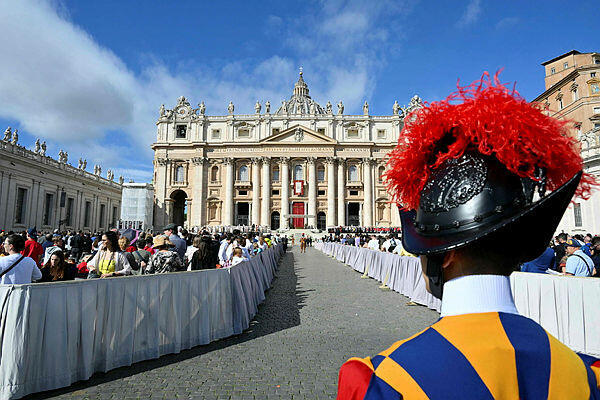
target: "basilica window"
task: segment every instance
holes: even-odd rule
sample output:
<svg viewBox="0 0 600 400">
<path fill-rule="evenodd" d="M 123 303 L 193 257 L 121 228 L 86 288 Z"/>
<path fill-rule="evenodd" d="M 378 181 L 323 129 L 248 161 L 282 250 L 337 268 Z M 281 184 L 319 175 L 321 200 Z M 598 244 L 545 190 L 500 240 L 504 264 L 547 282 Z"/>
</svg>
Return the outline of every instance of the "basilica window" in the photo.
<svg viewBox="0 0 600 400">
<path fill-rule="evenodd" d="M 577 88 L 574 88 L 572 91 L 572 101 L 574 102 L 578 100 L 579 99 L 578 92 Z"/>
<path fill-rule="evenodd" d="M 219 169 L 217 166 L 213 166 L 211 169 L 210 178 L 211 176 L 211 182 L 218 182 L 219 180 Z"/>
<path fill-rule="evenodd" d="M 176 132 L 176 138 L 180 139 L 181 138 L 186 138 L 187 125 L 177 125 Z"/>
<path fill-rule="evenodd" d="M 591 81 L 593 82 L 589 82 L 589 90 L 591 95 L 600 95 L 600 82 L 598 81 Z"/>
<path fill-rule="evenodd" d="M 211 132 L 211 138 L 214 139 L 220 139 L 221 132 L 220 129 L 213 129 Z"/>
<path fill-rule="evenodd" d="M 240 181 L 246 182 L 249 181 L 249 170 L 247 166 L 245 165 L 241 165 L 239 169 L 238 178 Z"/>
<path fill-rule="evenodd" d="M 573 205 L 574 215 L 574 221 L 575 227 L 581 227 L 582 225 L 581 203 L 576 203 Z"/>
<path fill-rule="evenodd" d="M 381 129 L 377 131 L 377 138 L 380 139 L 385 139 L 386 137 L 386 130 Z"/>
<path fill-rule="evenodd" d="M 384 166 L 380 166 L 378 170 L 378 179 L 379 183 L 383 183 L 384 175 L 385 171 L 385 167 Z"/>
<path fill-rule="evenodd" d="M 274 166 L 272 172 L 272 181 L 275 182 L 279 182 L 280 178 L 280 171 L 278 166 Z"/>
<path fill-rule="evenodd" d="M 238 137 L 242 138 L 246 138 L 250 137 L 250 133 L 249 129 L 245 128 L 243 129 L 239 129 L 238 132 Z"/>
<path fill-rule="evenodd" d="M 185 174 L 184 167 L 182 166 L 177 166 L 175 170 L 175 182 L 180 183 L 184 182 L 185 178 Z"/>
<path fill-rule="evenodd" d="M 272 131 L 272 135 L 276 135 L 276 134 L 280 133 L 280 128 L 273 128 Z"/>
<path fill-rule="evenodd" d="M 359 181 L 358 174 L 358 167 L 355 165 L 351 165 L 348 169 L 348 180 L 351 182 L 355 182 Z"/>
<path fill-rule="evenodd" d="M 323 166 L 319 166 L 317 169 L 317 180 L 320 182 L 324 182 L 325 180 L 325 169 Z"/>
<path fill-rule="evenodd" d="M 551 68 L 551 74 L 555 74 L 556 73 L 556 69 L 554 68 L 555 67 Z"/>
<path fill-rule="evenodd" d="M 210 203 L 208 207 L 208 218 L 209 220 L 213 220 L 217 219 L 217 204 L 215 203 Z"/>
<path fill-rule="evenodd" d="M 347 137 L 350 138 L 358 138 L 359 136 L 359 134 L 358 129 L 348 129 L 347 133 Z"/>
<path fill-rule="evenodd" d="M 318 127 L 317 132 L 323 135 L 325 135 L 325 128 L 319 128 Z"/>
<path fill-rule="evenodd" d="M 23 188 L 17 188 L 17 198 L 15 214 L 15 224 L 23 224 L 25 219 L 25 213 L 27 201 L 27 189 Z"/>
<path fill-rule="evenodd" d="M 303 167 L 300 165 L 296 165 L 294 168 L 294 180 L 303 180 Z"/>
</svg>

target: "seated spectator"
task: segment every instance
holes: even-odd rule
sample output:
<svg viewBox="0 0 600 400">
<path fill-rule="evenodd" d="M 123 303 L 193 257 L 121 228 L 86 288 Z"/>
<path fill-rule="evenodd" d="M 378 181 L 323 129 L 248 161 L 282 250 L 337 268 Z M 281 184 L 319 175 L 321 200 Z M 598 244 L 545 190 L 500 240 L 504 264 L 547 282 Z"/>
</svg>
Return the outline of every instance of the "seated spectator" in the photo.
<svg viewBox="0 0 600 400">
<path fill-rule="evenodd" d="M 126 258 L 130 265 L 133 273 L 133 271 L 137 271 L 139 270 L 139 266 L 134 256 L 131 252 L 127 250 L 131 248 L 129 241 L 126 237 L 122 236 L 118 240 L 119 247 L 122 253 Z"/>
<path fill-rule="evenodd" d="M 149 274 L 160 273 L 175 272 L 185 270 L 179 256 L 175 251 L 170 250 L 172 244 L 168 237 L 164 235 L 159 235 L 153 239 L 153 248 L 157 251 L 150 259 L 150 261 L 144 273 Z"/>
<path fill-rule="evenodd" d="M 132 269 L 126 257 L 120 250 L 117 235 L 114 231 L 107 231 L 102 236 L 102 245 L 91 260 L 86 264 L 90 272 L 87 278 L 109 277 L 127 275 L 131 274 Z"/>
<path fill-rule="evenodd" d="M 150 236 L 146 238 L 146 242 L 145 245 L 143 249 L 147 251 L 152 255 L 156 252 L 152 247 L 153 243 L 153 238 Z"/>
<path fill-rule="evenodd" d="M 244 257 L 242 249 L 239 247 L 237 247 L 233 250 L 231 262 L 231 266 L 234 266 L 242 262 L 247 261 L 248 261 L 248 258 Z"/>
<path fill-rule="evenodd" d="M 587 277 L 591 277 L 596 273 L 592 259 L 581 250 L 581 243 L 575 239 L 569 239 L 566 243 L 566 250 L 568 257 L 566 261 L 564 273 L 568 275 Z"/>
<path fill-rule="evenodd" d="M 40 282 L 51 282 L 73 280 L 75 279 L 76 273 L 74 270 L 74 265 L 66 263 L 64 253 L 61 251 L 54 251 L 50 257 L 49 261 L 44 265 L 41 271 L 43 276 Z"/>
<path fill-rule="evenodd" d="M 141 275 L 147 266 L 149 262 L 152 255 L 150 252 L 144 249 L 146 245 L 146 239 L 136 241 L 137 249 L 132 253 L 136 261 L 139 265 L 139 269 L 133 273 L 137 275 Z"/>
<path fill-rule="evenodd" d="M 540 273 L 545 273 L 549 269 L 553 269 L 555 264 L 555 253 L 552 248 L 548 247 L 539 257 L 531 261 L 524 263 L 521 267 L 521 272 Z"/>
<path fill-rule="evenodd" d="M 42 278 L 42 274 L 34 260 L 29 257 L 24 256 L 19 253 L 25 249 L 25 241 L 21 235 L 12 234 L 5 237 L 2 247 L 6 256 L 0 258 L 0 284 L 27 284 Z"/>
<path fill-rule="evenodd" d="M 50 258 L 51 255 L 56 251 L 62 251 L 64 254 L 64 242 L 61 236 L 54 236 L 53 241 L 53 245 L 46 248 L 45 250 L 43 263 L 44 267 L 48 262 Z"/>
</svg>

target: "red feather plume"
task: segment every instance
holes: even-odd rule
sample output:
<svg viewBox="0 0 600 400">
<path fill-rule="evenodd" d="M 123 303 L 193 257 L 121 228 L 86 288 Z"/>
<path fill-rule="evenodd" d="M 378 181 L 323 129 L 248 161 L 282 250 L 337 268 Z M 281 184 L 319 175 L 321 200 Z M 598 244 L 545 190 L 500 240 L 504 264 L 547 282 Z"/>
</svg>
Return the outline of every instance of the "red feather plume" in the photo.
<svg viewBox="0 0 600 400">
<path fill-rule="evenodd" d="M 498 81 L 498 72 L 493 78 L 486 72 L 480 79 L 465 87 L 457 86 L 458 90 L 444 100 L 428 104 L 405 117 L 405 124 L 396 147 L 389 155 L 385 177 L 388 189 L 398 204 L 405 209 L 416 209 L 419 204 L 420 194 L 432 171 L 439 167 L 444 161 L 462 156 L 465 151 L 475 150 L 485 155 L 493 155 L 510 171 L 520 176 L 535 179 L 535 167 L 546 168 L 548 190 L 555 190 L 584 168 L 577 141 L 569 134 L 568 127 L 569 121 L 555 119 L 544 114 L 539 104 L 529 103 L 514 90 L 510 90 Z M 597 184 L 591 175 L 584 173 L 575 195 L 588 199 L 592 186 Z M 442 139 L 451 143 L 441 149 L 439 144 Z"/>
</svg>

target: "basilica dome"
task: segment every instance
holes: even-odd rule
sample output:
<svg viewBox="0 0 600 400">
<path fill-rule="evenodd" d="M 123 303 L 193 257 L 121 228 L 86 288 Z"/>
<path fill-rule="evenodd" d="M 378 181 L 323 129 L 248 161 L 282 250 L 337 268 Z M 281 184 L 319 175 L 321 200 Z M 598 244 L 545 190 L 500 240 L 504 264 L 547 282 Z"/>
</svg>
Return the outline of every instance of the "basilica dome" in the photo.
<svg viewBox="0 0 600 400">
<path fill-rule="evenodd" d="M 307 85 L 303 79 L 303 72 L 300 71 L 298 80 L 295 85 L 293 94 L 288 101 L 283 101 L 282 104 L 276 112 L 275 115 L 299 114 L 312 115 L 317 114 L 317 115 L 326 113 L 320 105 L 309 96 L 309 90 Z"/>
</svg>

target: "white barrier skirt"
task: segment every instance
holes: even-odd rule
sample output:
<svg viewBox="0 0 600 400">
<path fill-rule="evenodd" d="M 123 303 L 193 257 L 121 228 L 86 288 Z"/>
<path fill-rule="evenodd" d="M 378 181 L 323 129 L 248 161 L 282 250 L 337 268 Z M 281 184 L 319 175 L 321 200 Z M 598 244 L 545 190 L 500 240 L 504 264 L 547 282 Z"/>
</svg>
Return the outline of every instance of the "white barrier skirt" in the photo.
<svg viewBox="0 0 600 400">
<path fill-rule="evenodd" d="M 563 343 L 575 351 L 595 356 L 600 358 L 600 279 L 516 272 L 511 275 L 511 286 L 516 306 L 520 314 L 537 322 L 545 329 Z"/>
<path fill-rule="evenodd" d="M 409 257 L 352 246 L 329 242 L 315 243 L 315 248 L 362 273 L 366 271 L 368 276 L 386 284 L 393 290 L 406 296 L 415 303 L 423 305 L 440 312 L 441 301 L 430 294 L 426 289 L 426 285 L 422 275 L 420 260 L 415 257 Z"/>
<path fill-rule="evenodd" d="M 250 260 L 228 269 L 221 269 L 52 283 L 20 285 L 0 285 L 0 399 L 23 397 L 28 394 L 67 386 L 76 381 L 88 379 L 96 372 L 103 372 L 140 361 L 156 358 L 239 333 L 246 329 L 264 298 L 264 291 L 269 288 L 279 259 L 283 253 L 282 245 L 278 245 Z"/>
</svg>

